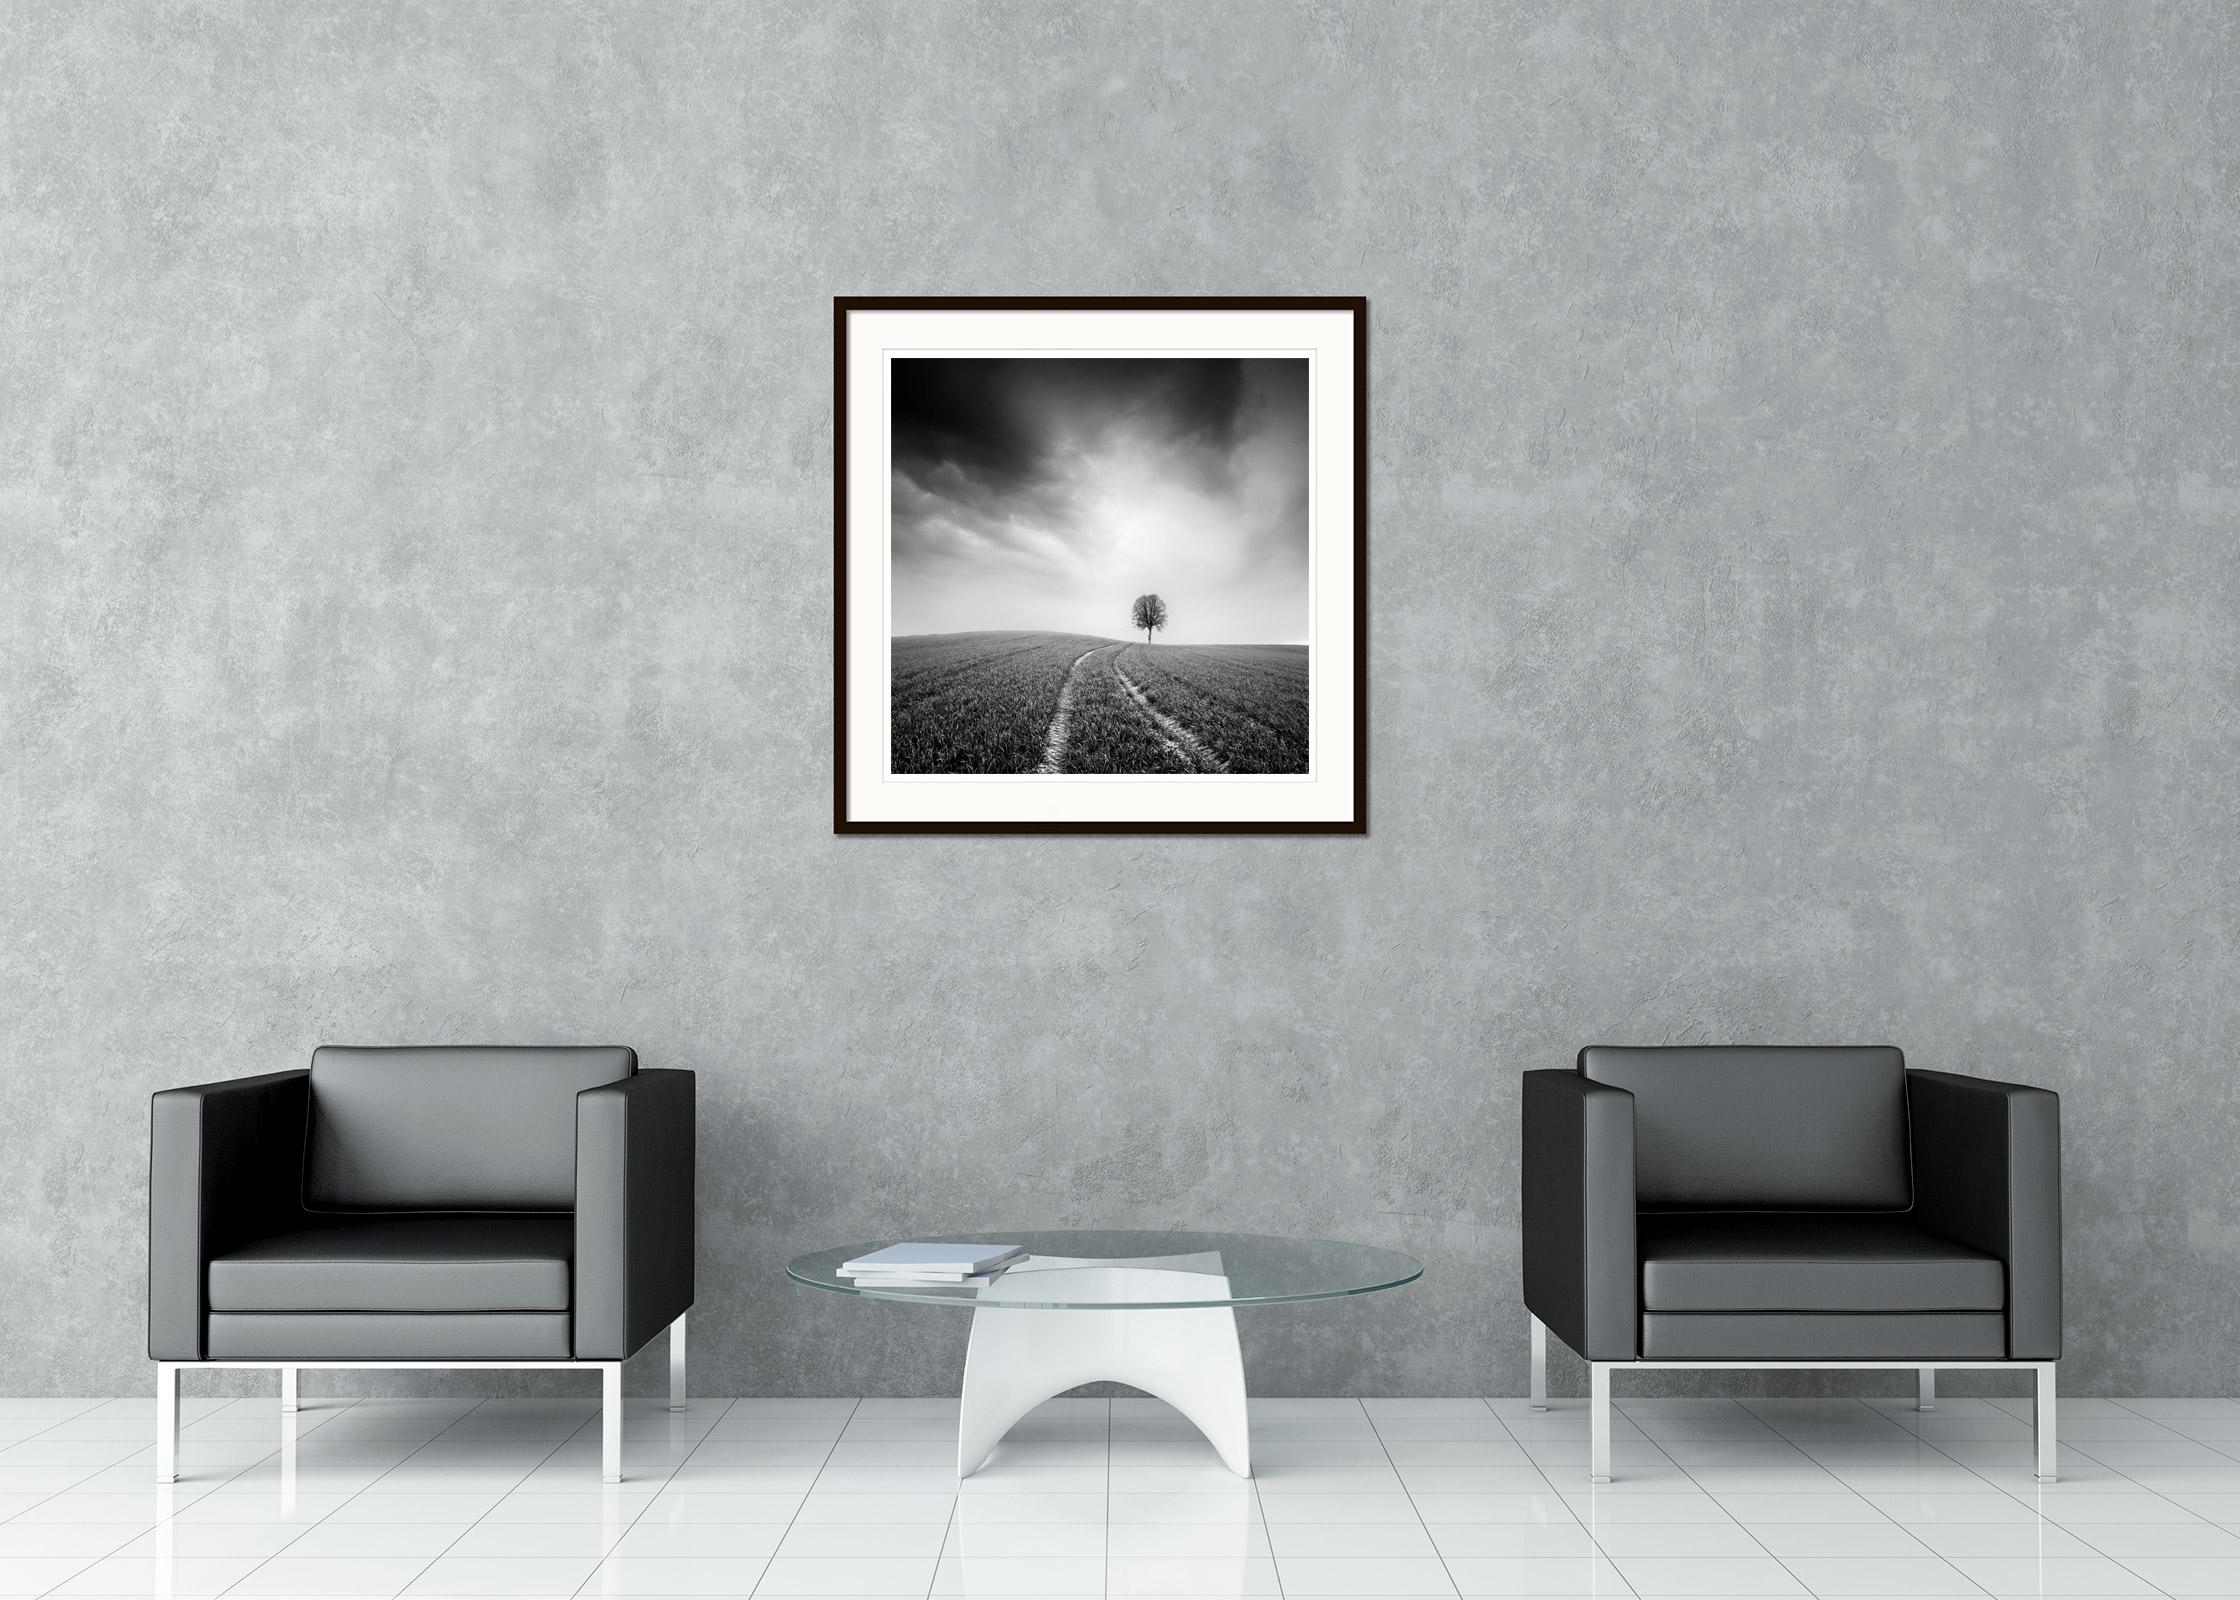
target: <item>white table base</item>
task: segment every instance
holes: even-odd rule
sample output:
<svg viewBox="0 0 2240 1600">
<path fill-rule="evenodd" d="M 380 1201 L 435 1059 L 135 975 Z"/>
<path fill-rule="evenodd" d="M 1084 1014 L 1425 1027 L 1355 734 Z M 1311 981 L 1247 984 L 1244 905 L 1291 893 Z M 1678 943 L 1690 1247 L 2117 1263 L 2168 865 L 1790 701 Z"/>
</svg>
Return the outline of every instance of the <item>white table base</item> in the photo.
<svg viewBox="0 0 2240 1600">
<path fill-rule="evenodd" d="M 1215 1300 L 1227 1297 L 1227 1279 L 1200 1272 L 1161 1270 L 1160 1264 L 1085 1267 L 1038 1258 L 1032 1269 L 1013 1269 L 983 1291 L 974 1317 L 964 1375 L 958 1442 L 958 1476 L 967 1478 L 984 1466 L 1002 1437 L 1034 1407 L 1074 1386 L 1113 1380 L 1140 1388 L 1171 1405 L 1199 1429 L 1233 1473 L 1251 1476 L 1246 1398 L 1234 1311 L 1225 1306 L 1146 1310 L 1129 1304 L 1149 1299 Z M 1114 1310 L 1006 1308 L 1003 1300 L 1046 1298 L 1075 1301 L 1114 1300 Z"/>
</svg>

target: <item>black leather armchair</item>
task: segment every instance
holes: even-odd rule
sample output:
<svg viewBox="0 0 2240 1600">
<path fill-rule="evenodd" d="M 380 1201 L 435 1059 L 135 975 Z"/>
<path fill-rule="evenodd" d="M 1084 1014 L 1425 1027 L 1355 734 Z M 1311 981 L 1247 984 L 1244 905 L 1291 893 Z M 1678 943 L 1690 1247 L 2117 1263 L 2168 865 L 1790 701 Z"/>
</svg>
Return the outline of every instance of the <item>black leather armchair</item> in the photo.
<svg viewBox="0 0 2240 1600">
<path fill-rule="evenodd" d="M 1937 1367 L 2023 1367 L 2037 1374 L 2037 1476 L 2053 1481 L 2055 1374 L 2062 1336 L 2059 1097 L 2039 1088 L 1905 1067 L 1901 1051 L 1887 1047 L 1588 1047 L 1573 1071 L 1528 1071 L 1523 1083 L 1523 1289 L 1532 1324 L 1532 1404 L 1545 1407 L 1545 1335 L 1550 1330 L 1590 1364 L 1592 1479 L 1609 1481 L 1609 1379 L 1614 1367 L 1912 1367 L 1920 1407 L 1932 1409 Z"/>
<path fill-rule="evenodd" d="M 629 1048 L 320 1048 L 307 1069 L 163 1091 L 153 1096 L 150 1174 L 149 1350 L 158 1367 L 158 1480 L 175 1479 L 178 1371 L 185 1366 L 278 1367 L 284 1408 L 293 1410 L 299 1367 L 586 1367 L 602 1372 L 603 1478 L 620 1481 L 621 1363 L 668 1328 L 672 1410 L 684 1409 L 686 1313 L 695 1295 L 695 1075 L 681 1070 L 640 1071 Z"/>
</svg>

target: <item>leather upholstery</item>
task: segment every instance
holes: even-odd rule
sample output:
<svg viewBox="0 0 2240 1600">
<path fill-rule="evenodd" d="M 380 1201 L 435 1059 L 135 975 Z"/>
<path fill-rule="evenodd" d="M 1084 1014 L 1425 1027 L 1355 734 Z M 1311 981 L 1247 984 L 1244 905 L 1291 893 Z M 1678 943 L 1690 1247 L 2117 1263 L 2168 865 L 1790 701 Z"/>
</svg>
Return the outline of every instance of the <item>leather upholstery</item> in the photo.
<svg viewBox="0 0 2240 1600">
<path fill-rule="evenodd" d="M 695 1074 L 685 1071 L 656 1069 L 579 1094 L 574 1159 L 579 1196 L 575 1215 L 576 1286 L 574 1348 L 582 1359 L 627 1358 L 693 1303 L 696 1248 Z"/>
<path fill-rule="evenodd" d="M 2038 1088 L 1939 1072 L 1906 1071 L 1895 1048 L 1588 1048 L 1574 1073 L 1523 1074 L 1523 1251 L 1526 1306 L 1560 1339 L 1590 1361 L 2051 1361 L 2062 1353 L 2059 1097 Z"/>
<path fill-rule="evenodd" d="M 210 1255 L 256 1234 L 287 1226 L 299 1217 L 299 1191 L 309 1075 L 297 1070 L 159 1092 L 152 1097 L 149 1187 L 149 1356 L 158 1361 L 191 1361 L 205 1358 L 206 1284 L 204 1266 Z"/>
<path fill-rule="evenodd" d="M 1640 1219 L 1643 1305 L 1647 1312 L 1851 1312 L 2000 1311 L 2005 1305 L 2005 1271 L 1996 1256 L 1926 1232 L 1901 1214 L 1825 1213 L 1650 1213 Z"/>
<path fill-rule="evenodd" d="M 1643 1316 L 1643 1357 L 1648 1360 L 1825 1361 L 1882 1360 L 1999 1360 L 2005 1356 L 2005 1318 L 2000 1312 L 1771 1312 L 1739 1313 L 1649 1313 Z"/>
<path fill-rule="evenodd" d="M 272 1313 L 213 1311 L 209 1317 L 209 1358 L 214 1360 L 455 1361 L 570 1360 L 570 1318 L 567 1312 L 465 1312 L 434 1315 L 386 1312 Z"/>
<path fill-rule="evenodd" d="M 637 1071 L 631 1050 L 459 1049 L 359 1050 L 321 1049 L 312 1069 L 162 1091 L 151 1105 L 149 1353 L 158 1360 L 487 1362 L 626 1359 L 692 1305 L 695 1277 L 694 1075 Z"/>
<path fill-rule="evenodd" d="M 311 1068 L 311 1120 L 303 1190 L 311 1210 L 566 1211 L 575 1205 L 576 1096 L 581 1090 L 627 1078 L 636 1070 L 635 1053 L 627 1048 L 430 1047 L 362 1048 L 329 1046 L 315 1051 Z"/>
<path fill-rule="evenodd" d="M 1903 1210 L 1911 1204 L 1907 1136 L 1907 1096 L 1902 1053 L 1891 1047 L 1594 1047 L 1581 1051 L 1578 1071 L 1589 1079 L 1630 1091 L 1637 1101 L 1638 1199 L 1643 1209 Z"/>
<path fill-rule="evenodd" d="M 2003 1259 L 2008 1279 L 2007 1357 L 2016 1360 L 2057 1360 L 2062 1352 L 2062 1242 L 2059 1098 L 2040 1088 L 1934 1071 L 1910 1071 L 1907 1076 L 1912 1108 L 1917 1199 L 1914 1218 L 1925 1226 Z"/>
<path fill-rule="evenodd" d="M 1535 1071 L 1524 1074 L 1522 1173 L 1523 1288 L 1526 1305 L 1564 1342 L 1590 1360 L 1625 1360 L 1638 1356 L 1639 1320 L 1636 1255 L 1636 1108 L 1633 1095 L 1567 1071 Z"/>
<path fill-rule="evenodd" d="M 208 1301 L 213 1310 L 240 1312 L 379 1311 L 437 1313 L 468 1311 L 569 1310 L 573 1221 L 567 1215 L 407 1213 L 389 1216 L 320 1217 L 309 1226 L 247 1242 L 210 1260 Z"/>
</svg>

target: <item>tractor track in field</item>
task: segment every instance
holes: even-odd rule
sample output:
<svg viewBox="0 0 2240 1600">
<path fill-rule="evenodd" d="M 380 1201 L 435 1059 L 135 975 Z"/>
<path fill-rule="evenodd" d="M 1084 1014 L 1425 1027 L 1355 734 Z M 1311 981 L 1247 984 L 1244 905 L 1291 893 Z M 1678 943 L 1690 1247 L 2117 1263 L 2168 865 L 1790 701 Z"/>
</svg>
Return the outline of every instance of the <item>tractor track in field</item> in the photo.
<svg viewBox="0 0 2240 1600">
<path fill-rule="evenodd" d="M 1039 775 L 1063 775 L 1066 770 L 1065 763 L 1073 702 L 1083 663 L 1099 650 L 1119 648 L 1101 644 L 1085 651 L 1074 660 L 1061 687 L 1056 707 L 1047 732 L 1042 759 L 1030 772 Z"/>
<path fill-rule="evenodd" d="M 1134 710 L 1149 724 L 1149 732 L 1187 772 L 1216 775 L 1230 771 L 1225 761 L 1181 723 L 1157 709 L 1144 690 L 1119 664 L 1122 653 L 1133 647 L 1128 643 L 1093 646 L 1076 657 L 1070 666 L 1047 731 L 1041 759 L 1030 771 L 1035 775 L 1065 775 L 1075 698 L 1090 657 L 1109 651 L 1105 665 Z"/>
<path fill-rule="evenodd" d="M 1123 690 L 1141 713 L 1150 720 L 1163 743 L 1194 772 L 1205 774 L 1228 773 L 1227 764 L 1183 725 L 1157 709 L 1142 689 L 1119 664 L 1119 654 L 1117 650 L 1110 662 L 1111 669 Z"/>
</svg>

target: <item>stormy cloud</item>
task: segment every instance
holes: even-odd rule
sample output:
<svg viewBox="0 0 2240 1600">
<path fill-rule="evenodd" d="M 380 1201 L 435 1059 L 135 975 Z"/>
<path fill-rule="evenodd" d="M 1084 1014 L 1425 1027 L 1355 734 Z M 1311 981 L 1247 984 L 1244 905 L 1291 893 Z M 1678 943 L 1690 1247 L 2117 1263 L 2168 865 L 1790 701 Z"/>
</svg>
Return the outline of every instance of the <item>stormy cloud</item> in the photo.
<svg viewBox="0 0 2240 1600">
<path fill-rule="evenodd" d="M 1308 372 L 1304 359 L 899 357 L 891 363 L 892 628 L 899 635 L 991 629 L 1036 629 L 1126 637 L 1134 596 L 1155 591 L 1168 601 L 1174 643 L 1304 643 L 1308 632 Z"/>
</svg>

